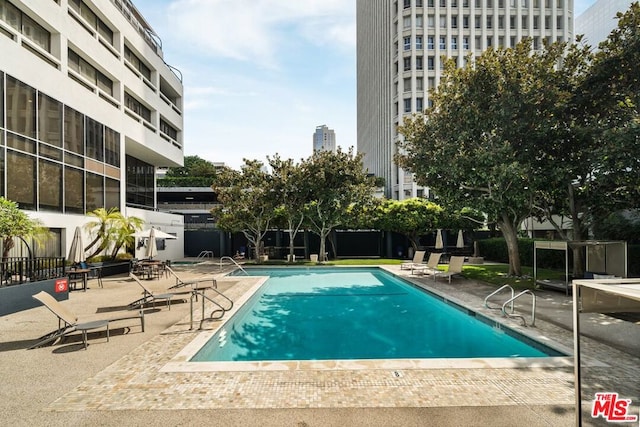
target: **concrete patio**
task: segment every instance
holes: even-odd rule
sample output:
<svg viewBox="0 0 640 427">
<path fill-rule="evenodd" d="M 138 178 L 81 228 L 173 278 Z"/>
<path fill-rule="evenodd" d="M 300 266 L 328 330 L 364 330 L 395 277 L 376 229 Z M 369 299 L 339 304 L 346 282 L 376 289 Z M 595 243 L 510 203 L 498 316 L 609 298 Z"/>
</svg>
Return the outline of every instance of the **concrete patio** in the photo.
<svg viewBox="0 0 640 427">
<path fill-rule="evenodd" d="M 78 336 L 50 347 L 26 350 L 37 338 L 56 326 L 58 320 L 44 306 L 0 318 L 0 373 L 4 382 L 0 395 L 0 413 L 6 425 L 218 425 L 305 426 L 324 425 L 401 426 L 436 425 L 547 426 L 574 425 L 573 367 L 491 368 L 450 367 L 397 369 L 374 366 L 363 369 L 302 369 L 271 371 L 260 370 L 217 372 L 165 372 L 161 369 L 200 332 L 190 329 L 189 302 L 173 302 L 170 310 L 160 305 L 146 313 L 146 330 L 143 334 L 134 320 L 112 325 L 110 342 L 102 331 L 89 333 L 89 348 L 85 351 Z M 607 425 L 602 419 L 592 420 L 588 413 L 594 393 L 610 391 L 632 400 L 633 411 L 637 415 L 640 404 L 640 326 L 603 315 L 582 315 L 583 381 L 584 425 Z M 86 292 L 73 292 L 63 304 L 83 320 L 102 317 L 139 297 L 140 287 L 122 277 L 106 278 L 102 289 L 92 279 Z M 557 292 L 539 291 L 535 333 L 568 348 L 572 348 L 571 299 Z M 482 308 L 482 301 L 492 288 L 463 279 L 454 279 L 451 285 L 428 278 L 409 277 L 410 272 L 391 266 L 394 272 L 461 302 L 473 309 L 499 319 L 499 314 Z M 216 262 L 181 266 L 173 268 L 185 279 L 217 275 L 219 288 L 236 301 L 257 283 L 255 277 L 223 278 Z M 174 283 L 173 277 L 145 282 L 155 291 L 161 292 Z M 531 302 L 527 299 L 517 310 L 525 313 Z M 205 329 L 216 328 L 220 322 L 206 322 Z M 516 320 L 506 320 L 507 324 L 520 329 Z"/>
</svg>

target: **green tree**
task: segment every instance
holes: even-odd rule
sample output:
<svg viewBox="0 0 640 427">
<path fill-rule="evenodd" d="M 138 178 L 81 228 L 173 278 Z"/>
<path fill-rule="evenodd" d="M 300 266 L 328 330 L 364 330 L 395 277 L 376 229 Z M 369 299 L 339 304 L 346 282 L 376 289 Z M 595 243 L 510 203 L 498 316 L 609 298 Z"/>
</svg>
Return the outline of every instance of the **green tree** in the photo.
<svg viewBox="0 0 640 427">
<path fill-rule="evenodd" d="M 184 157 L 184 166 L 180 167 L 172 167 L 168 168 L 164 177 L 157 180 L 158 186 L 165 187 L 188 186 L 209 186 L 212 184 L 218 168 L 210 161 L 203 159 L 196 155 Z"/>
<path fill-rule="evenodd" d="M 93 240 L 84 248 L 85 252 L 95 248 L 88 258 L 92 258 L 97 256 L 101 253 L 106 252 L 111 248 L 111 252 L 110 256 L 114 259 L 122 246 L 133 239 L 130 235 L 141 228 L 144 221 L 136 217 L 124 217 L 120 211 L 116 208 L 104 209 L 106 208 L 99 208 L 87 213 L 86 215 L 95 219 L 85 223 L 84 228 L 90 236 L 94 236 Z"/>
<path fill-rule="evenodd" d="M 309 191 L 308 201 L 305 212 L 309 229 L 320 237 L 319 260 L 326 261 L 326 238 L 336 226 L 342 224 L 353 206 L 367 204 L 375 189 L 375 179 L 365 172 L 362 165 L 362 154 L 354 155 L 352 148 L 347 153 L 339 149 L 335 152 L 317 151 L 300 165 L 305 186 Z"/>
<path fill-rule="evenodd" d="M 518 227 L 529 214 L 534 191 L 532 179 L 531 150 L 556 136 L 549 134 L 557 130 L 556 117 L 558 97 L 556 81 L 557 66 L 563 51 L 561 45 L 553 45 L 541 52 L 531 52 L 529 40 L 525 39 L 512 49 L 487 50 L 473 63 L 458 69 L 453 61 L 448 61 L 439 86 L 432 96 L 434 107 L 427 110 L 426 116 L 419 115 L 405 122 L 399 129 L 405 140 L 400 143 L 401 154 L 397 156 L 398 163 L 414 172 L 419 184 L 431 187 L 440 198 L 453 208 L 469 206 L 486 213 L 490 221 L 495 221 L 504 236 L 509 254 L 509 275 L 521 275 L 521 266 L 517 238 Z"/>
<path fill-rule="evenodd" d="M 300 166 L 294 163 L 292 159 L 282 160 L 277 153 L 273 158 L 267 158 L 272 171 L 273 185 L 273 189 L 280 202 L 278 209 L 278 215 L 283 218 L 285 226 L 289 234 L 289 250 L 290 260 L 294 260 L 294 241 L 297 234 L 301 228 L 305 218 L 304 209 L 309 197 L 309 190 L 305 187 L 305 183 L 302 177 L 302 171 Z"/>
<path fill-rule="evenodd" d="M 218 196 L 219 205 L 212 209 L 212 214 L 217 220 L 217 225 L 219 229 L 232 232 L 242 232 L 250 243 L 256 248 L 256 260 L 260 261 L 259 257 L 263 239 L 275 218 L 279 202 L 273 186 L 273 176 L 266 171 L 262 162 L 255 160 L 249 160 L 245 159 L 240 171 L 227 168 L 220 170 L 214 178 L 212 189 Z"/>
<path fill-rule="evenodd" d="M 442 228 L 444 213 L 444 209 L 438 205 L 432 202 L 422 198 L 411 198 L 400 201 L 386 199 L 380 204 L 377 218 L 376 227 L 383 230 L 396 232 L 405 235 L 409 240 L 414 251 L 418 249 L 420 236 L 431 230 Z"/>
<path fill-rule="evenodd" d="M 47 229 L 41 225 L 39 221 L 31 218 L 23 211 L 19 209 L 18 204 L 3 197 L 0 197 L 0 239 L 2 239 L 2 259 L 7 260 L 10 251 L 15 245 L 14 238 L 36 237 L 47 232 Z"/>
</svg>

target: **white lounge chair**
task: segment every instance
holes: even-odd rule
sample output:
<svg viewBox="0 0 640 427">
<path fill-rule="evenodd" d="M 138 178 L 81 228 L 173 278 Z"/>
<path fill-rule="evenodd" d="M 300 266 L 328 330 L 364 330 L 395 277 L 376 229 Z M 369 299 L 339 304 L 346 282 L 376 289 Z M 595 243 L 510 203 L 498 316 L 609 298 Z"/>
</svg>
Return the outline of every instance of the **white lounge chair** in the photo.
<svg viewBox="0 0 640 427">
<path fill-rule="evenodd" d="M 426 252 L 427 251 L 416 251 L 413 258 L 411 262 L 405 262 L 401 264 L 401 269 L 413 269 L 413 265 L 418 266 L 423 264 L 424 256 Z"/>
<path fill-rule="evenodd" d="M 462 272 L 462 268 L 464 263 L 465 257 L 463 256 L 452 256 L 450 259 L 449 266 L 447 271 L 439 271 L 433 274 L 435 282 L 437 277 L 447 277 L 450 284 L 451 282 L 451 278 L 456 275 L 460 275 Z"/>
<path fill-rule="evenodd" d="M 429 258 L 426 264 L 412 266 L 411 271 L 412 274 L 416 273 L 429 274 L 434 274 L 439 272 L 438 267 L 442 254 L 443 253 L 437 252 L 432 252 L 429 256 Z"/>
</svg>

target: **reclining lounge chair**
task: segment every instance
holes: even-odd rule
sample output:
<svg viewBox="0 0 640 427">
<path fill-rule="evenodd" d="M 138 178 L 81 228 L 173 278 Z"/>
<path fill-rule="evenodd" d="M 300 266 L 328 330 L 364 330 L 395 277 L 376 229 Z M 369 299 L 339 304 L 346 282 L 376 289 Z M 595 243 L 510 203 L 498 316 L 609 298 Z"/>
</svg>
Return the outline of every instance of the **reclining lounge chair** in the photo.
<svg viewBox="0 0 640 427">
<path fill-rule="evenodd" d="M 449 262 L 449 266 L 447 271 L 439 271 L 433 274 L 435 282 L 437 277 L 447 277 L 450 285 L 451 281 L 451 277 L 458 275 L 461 275 L 464 262 L 465 258 L 464 256 L 452 256 Z"/>
<path fill-rule="evenodd" d="M 405 262 L 401 264 L 401 269 L 409 269 L 413 270 L 414 266 L 418 266 L 423 265 L 424 256 L 426 252 L 427 251 L 415 251 L 413 259 L 409 262 Z"/>
<path fill-rule="evenodd" d="M 411 271 L 412 274 L 420 272 L 423 274 L 435 274 L 439 272 L 438 267 L 442 254 L 443 253 L 437 252 L 432 252 L 429 256 L 429 258 L 426 264 L 416 265 L 412 266 Z"/>
<path fill-rule="evenodd" d="M 136 300 L 130 303 L 129 306 L 131 308 L 142 308 L 150 302 L 155 309 L 155 304 L 156 300 L 165 301 L 170 311 L 171 302 L 171 298 L 176 294 L 170 293 L 156 294 L 149 290 L 138 278 L 135 274 L 131 273 L 128 276 L 132 279 L 143 289 L 143 297 Z"/>
<path fill-rule="evenodd" d="M 78 317 L 70 311 L 62 304 L 46 292 L 42 291 L 37 294 L 33 295 L 33 298 L 39 301 L 49 309 L 52 313 L 58 317 L 58 329 L 51 332 L 39 338 L 39 342 L 28 348 L 31 349 L 43 346 L 52 343 L 58 339 L 77 331 L 82 331 L 85 350 L 87 346 L 86 339 L 86 332 L 93 325 L 100 325 L 104 324 L 108 329 L 108 324 L 111 322 L 130 319 L 140 319 L 141 325 L 141 331 L 144 332 L 144 314 L 141 310 L 136 314 L 129 312 L 123 312 L 123 315 L 111 317 L 106 319 L 92 320 L 80 323 L 78 321 Z"/>
</svg>

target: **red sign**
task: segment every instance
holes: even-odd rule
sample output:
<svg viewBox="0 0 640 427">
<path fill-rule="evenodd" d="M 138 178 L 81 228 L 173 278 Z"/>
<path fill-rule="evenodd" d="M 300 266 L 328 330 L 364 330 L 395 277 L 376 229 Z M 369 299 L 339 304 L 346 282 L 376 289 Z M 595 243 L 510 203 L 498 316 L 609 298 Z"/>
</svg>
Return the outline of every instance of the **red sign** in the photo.
<svg viewBox="0 0 640 427">
<path fill-rule="evenodd" d="M 68 290 L 68 282 L 66 278 L 62 279 L 59 279 L 55 281 L 55 291 L 56 293 L 67 292 Z"/>
</svg>

